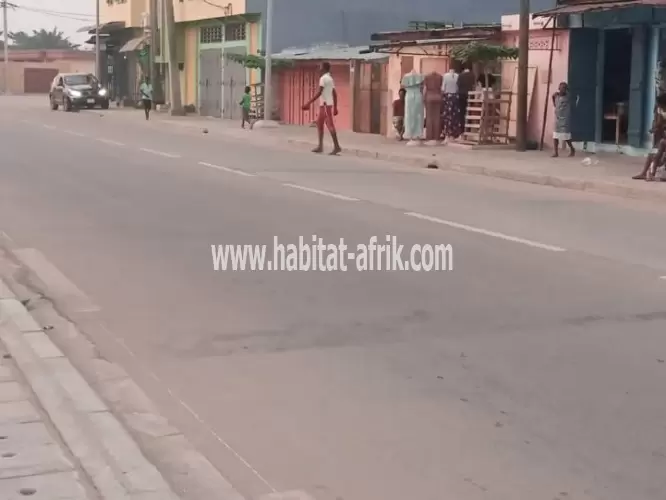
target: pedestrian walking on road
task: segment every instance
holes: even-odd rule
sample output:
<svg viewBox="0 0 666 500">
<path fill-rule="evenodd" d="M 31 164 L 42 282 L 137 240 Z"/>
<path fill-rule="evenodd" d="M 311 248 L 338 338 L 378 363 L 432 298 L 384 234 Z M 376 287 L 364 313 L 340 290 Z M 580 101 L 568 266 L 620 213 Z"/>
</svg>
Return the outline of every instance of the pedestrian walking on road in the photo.
<svg viewBox="0 0 666 500">
<path fill-rule="evenodd" d="M 242 112 L 242 125 L 241 125 L 244 130 L 246 124 L 251 125 L 250 117 L 251 103 L 251 86 L 246 86 L 244 90 L 244 94 L 240 103 L 241 108 Z"/>
<path fill-rule="evenodd" d="M 553 157 L 558 157 L 559 153 L 560 141 L 563 141 L 570 149 L 570 157 L 575 156 L 575 150 L 572 143 L 571 126 L 571 106 L 569 88 L 567 83 L 563 82 L 559 86 L 558 91 L 552 96 L 552 100 L 555 111 L 555 121 L 553 138 L 554 140 L 554 150 Z"/>
<path fill-rule="evenodd" d="M 306 103 L 301 108 L 307 111 L 318 98 L 320 101 L 319 112 L 317 121 L 318 139 L 318 146 L 312 151 L 315 153 L 323 153 L 324 125 L 329 129 L 334 146 L 334 150 L 329 154 L 336 155 L 342 152 L 338 139 L 334 121 L 334 116 L 338 115 L 338 98 L 333 79 L 330 72 L 331 68 L 330 63 L 324 62 L 321 68 L 321 76 L 319 82 L 319 88 L 316 94 Z"/>
<path fill-rule="evenodd" d="M 150 112 L 152 108 L 153 102 L 153 87 L 149 77 L 145 77 L 143 82 L 140 86 L 140 93 L 142 101 L 145 114 L 145 119 L 148 120 L 150 119 Z"/>
</svg>

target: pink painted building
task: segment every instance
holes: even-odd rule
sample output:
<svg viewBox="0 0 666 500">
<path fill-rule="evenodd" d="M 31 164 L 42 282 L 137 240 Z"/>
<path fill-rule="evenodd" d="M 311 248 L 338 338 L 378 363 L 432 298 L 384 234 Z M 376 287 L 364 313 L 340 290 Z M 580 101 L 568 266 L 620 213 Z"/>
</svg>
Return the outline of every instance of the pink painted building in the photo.
<svg viewBox="0 0 666 500">
<path fill-rule="evenodd" d="M 553 124 L 554 120 L 550 97 L 556 90 L 559 83 L 567 81 L 569 60 L 569 29 L 553 29 L 551 19 L 547 18 L 530 19 L 528 101 L 528 140 L 539 144 L 543 135 L 545 147 L 552 147 Z M 519 15 L 508 15 L 501 18 L 503 44 L 518 47 Z M 502 65 L 502 90 L 512 90 L 515 98 L 517 89 L 517 61 L 504 61 Z M 515 137 L 515 106 L 512 106 L 510 134 Z"/>
</svg>

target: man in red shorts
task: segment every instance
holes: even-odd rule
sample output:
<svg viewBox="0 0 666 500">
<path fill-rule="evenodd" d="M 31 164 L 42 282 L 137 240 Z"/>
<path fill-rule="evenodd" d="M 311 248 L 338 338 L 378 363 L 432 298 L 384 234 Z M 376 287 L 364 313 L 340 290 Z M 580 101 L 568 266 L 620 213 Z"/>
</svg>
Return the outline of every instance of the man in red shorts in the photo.
<svg viewBox="0 0 666 500">
<path fill-rule="evenodd" d="M 323 153 L 324 126 L 326 125 L 331 135 L 333 142 L 334 148 L 330 155 L 337 155 L 342 151 L 338 141 L 337 135 L 334 122 L 334 116 L 338 115 L 337 100 L 337 94 L 335 88 L 334 81 L 330 73 L 330 63 L 324 62 L 322 65 L 322 75 L 319 82 L 319 88 L 317 92 L 308 102 L 303 105 L 303 110 L 308 110 L 315 101 L 319 98 L 319 108 L 317 121 L 318 139 L 318 146 L 312 151 L 316 153 Z"/>
</svg>

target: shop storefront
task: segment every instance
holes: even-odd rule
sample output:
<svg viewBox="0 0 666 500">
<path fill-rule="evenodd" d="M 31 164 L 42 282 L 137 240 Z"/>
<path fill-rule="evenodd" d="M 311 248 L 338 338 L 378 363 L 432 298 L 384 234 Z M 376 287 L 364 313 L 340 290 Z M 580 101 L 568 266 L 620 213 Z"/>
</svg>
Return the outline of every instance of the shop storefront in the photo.
<svg viewBox="0 0 666 500">
<path fill-rule="evenodd" d="M 568 80 L 575 105 L 572 111 L 572 135 L 582 148 L 591 151 L 618 152 L 629 155 L 643 155 L 651 145 L 650 131 L 661 65 L 659 61 L 666 60 L 666 2 L 662 0 L 621 1 L 598 4 L 570 2 L 542 15 L 557 15 L 558 23 L 570 28 Z"/>
</svg>

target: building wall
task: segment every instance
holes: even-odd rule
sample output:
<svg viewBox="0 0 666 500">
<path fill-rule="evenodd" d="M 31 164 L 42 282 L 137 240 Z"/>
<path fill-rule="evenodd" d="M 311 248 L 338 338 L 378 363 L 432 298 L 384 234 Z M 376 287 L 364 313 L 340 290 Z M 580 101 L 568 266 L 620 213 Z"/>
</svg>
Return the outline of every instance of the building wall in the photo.
<svg viewBox="0 0 666 500">
<path fill-rule="evenodd" d="M 298 63 L 294 67 L 279 70 L 274 87 L 277 91 L 276 100 L 282 122 L 291 125 L 308 125 L 318 118 L 319 102 L 314 102 L 308 111 L 303 111 L 302 107 L 316 92 L 320 75 L 320 60 L 304 63 Z M 353 121 L 352 116 L 352 90 L 349 61 L 332 62 L 331 74 L 334 79 L 338 98 L 338 115 L 336 119 L 336 126 L 338 130 L 352 130 Z"/>
<path fill-rule="evenodd" d="M 407 2 L 398 2 L 383 0 L 340 0 L 333 2 L 326 0 L 288 0 L 288 8 L 280 8 L 280 1 L 275 1 L 273 53 L 289 47 L 301 47 L 324 42 L 345 43 L 352 46 L 368 44 L 370 34 L 374 32 L 405 29 L 410 21 L 474 22 L 498 22 L 501 15 L 515 12 L 518 6 L 516 0 L 413 0 Z M 266 0 L 247 0 L 247 13 L 260 13 L 265 20 L 266 8 Z M 552 7 L 555 0 L 532 0 L 531 7 L 534 11 Z"/>
<path fill-rule="evenodd" d="M 203 0 L 172 0 L 174 5 L 174 13 L 176 22 L 190 22 L 213 18 L 217 18 L 245 13 L 245 0 L 227 0 L 207 3 Z M 149 0 L 112 0 L 110 4 L 105 0 L 98 0 L 100 4 L 100 15 L 102 22 L 120 21 L 125 22 L 126 27 L 141 27 L 144 13 L 149 12 Z M 219 6 L 214 5 L 216 2 Z"/>
<path fill-rule="evenodd" d="M 198 63 L 198 43 L 199 29 L 197 25 L 187 25 L 184 31 L 185 45 L 185 55 L 182 87 L 183 105 L 192 105 L 197 106 Z"/>
<path fill-rule="evenodd" d="M 75 73 L 92 73 L 94 69 L 94 61 L 84 61 L 78 60 L 70 61 L 63 60 L 57 61 L 40 63 L 34 62 L 13 62 L 10 64 L 9 79 L 9 91 L 13 94 L 24 94 L 24 73 L 26 68 L 34 68 L 51 69 L 58 72 Z M 4 65 L 0 65 L 0 87 L 4 92 Z"/>
<path fill-rule="evenodd" d="M 181 79 L 183 103 L 187 105 L 194 105 L 198 109 L 200 104 L 199 100 L 200 60 L 200 51 L 204 49 L 220 49 L 220 55 L 225 48 L 244 47 L 247 54 L 257 54 L 260 33 L 257 22 L 248 22 L 246 26 L 246 40 L 200 44 L 200 31 L 202 27 L 220 24 L 220 20 L 211 19 L 193 23 L 181 24 L 183 30 L 179 31 L 182 45 L 184 69 L 181 73 Z M 247 69 L 246 82 L 255 83 L 260 81 L 260 71 Z"/>
<path fill-rule="evenodd" d="M 100 18 L 102 23 L 112 22 L 124 22 L 126 27 L 141 27 L 143 20 L 143 13 L 148 12 L 149 8 L 148 0 L 127 0 L 123 1 L 113 0 L 109 4 L 107 0 L 98 0 L 100 7 Z"/>
<path fill-rule="evenodd" d="M 201 0 L 186 0 L 184 1 L 174 0 L 174 12 L 176 22 L 190 22 L 238 15 L 246 13 L 246 0 L 219 0 L 208 3 Z"/>
<path fill-rule="evenodd" d="M 567 81 L 569 62 L 569 30 L 557 30 L 553 47 L 552 70 L 549 89 L 548 73 L 552 33 L 551 29 L 544 29 L 543 20 L 532 20 L 530 28 L 529 68 L 535 68 L 535 82 L 529 107 L 528 126 L 528 140 L 540 143 L 542 128 L 544 121 L 544 107 L 547 111 L 544 144 L 550 147 L 553 143 L 552 137 L 553 133 L 554 119 L 550 97 L 557 89 L 558 83 Z M 518 46 L 518 15 L 502 16 L 503 43 L 508 46 Z M 512 89 L 517 67 L 517 61 L 504 61 L 502 65 L 502 89 Z"/>
<path fill-rule="evenodd" d="M 398 98 L 398 94 L 401 87 L 402 78 L 406 72 L 411 71 L 412 63 L 417 72 L 425 73 L 435 70 L 443 74 L 449 70 L 449 58 L 441 54 L 446 53 L 446 49 L 424 47 L 417 50 L 423 54 L 419 55 L 415 55 L 416 51 L 412 53 L 406 51 L 406 54 L 393 54 L 389 57 L 388 64 L 388 91 L 386 94 L 386 102 L 382 103 L 386 109 L 391 111 L 393 101 Z M 383 128 L 390 137 L 393 133 L 392 114 L 390 111 L 385 114 L 386 123 Z"/>
</svg>

